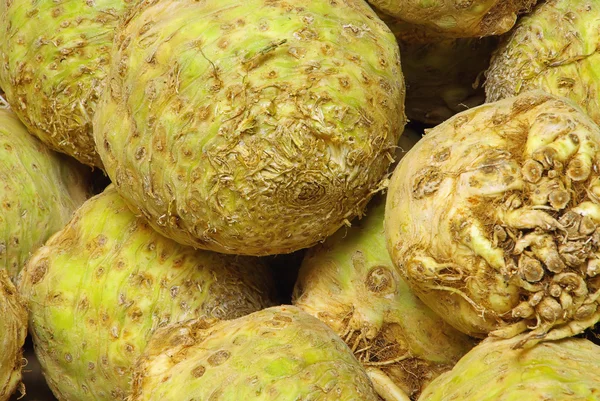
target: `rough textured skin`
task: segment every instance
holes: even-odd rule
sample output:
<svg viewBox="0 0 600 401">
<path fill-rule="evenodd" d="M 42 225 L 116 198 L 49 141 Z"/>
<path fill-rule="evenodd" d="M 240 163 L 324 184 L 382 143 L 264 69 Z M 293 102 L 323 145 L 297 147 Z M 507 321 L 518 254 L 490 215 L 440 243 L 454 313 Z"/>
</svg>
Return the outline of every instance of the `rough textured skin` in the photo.
<svg viewBox="0 0 600 401">
<path fill-rule="evenodd" d="M 259 259 L 224 255 L 182 246 L 159 235 L 140 219 L 133 215 L 113 188 L 109 187 L 105 192 L 91 199 L 79 209 L 70 223 L 34 254 L 22 274 L 19 287 L 30 309 L 30 328 L 36 351 L 48 383 L 59 400 L 124 400 L 130 391 L 131 370 L 137 358 L 143 351 L 151 332 L 172 322 L 204 317 L 226 319 L 238 317 L 271 305 L 269 300 L 271 280 Z"/>
<path fill-rule="evenodd" d="M 379 369 L 412 398 L 416 398 L 424 386 L 441 373 L 451 368 L 474 344 L 472 340 L 449 325 L 426 306 L 415 296 L 394 267 L 387 251 L 383 227 L 385 203 L 385 198 L 378 197 L 369 203 L 365 217 L 360 220 L 354 220 L 351 228 L 343 228 L 326 240 L 324 244 L 311 248 L 304 259 L 294 293 L 294 304 L 328 324 L 348 344 L 365 368 Z"/>
<path fill-rule="evenodd" d="M 64 227 L 71 217 L 74 210 L 84 202 L 88 195 L 87 173 L 76 163 L 51 151 L 37 139 L 30 135 L 15 115 L 9 110 L 0 108 L 0 269 L 5 268 L 14 281 L 32 252 L 42 245 L 54 233 Z"/>
<path fill-rule="evenodd" d="M 386 207 L 385 229 L 388 249 L 394 263 L 420 298 L 431 308 L 456 328 L 473 336 L 484 337 L 490 332 L 494 336 L 509 337 L 527 331 L 526 341 L 553 340 L 580 333 L 600 320 L 600 175 L 599 170 L 600 128 L 572 102 L 540 91 L 534 91 L 509 99 L 471 109 L 455 116 L 428 132 L 402 160 L 396 169 L 390 183 Z"/>
<path fill-rule="evenodd" d="M 472 350 L 460 360 L 453 370 L 442 375 L 427 388 L 418 401 L 546 401 L 550 400 L 571 401 L 600 401 L 600 347 L 585 339 L 565 339 L 560 341 L 541 343 L 526 349 L 514 349 L 514 345 L 520 341 L 520 337 L 508 340 L 492 341 L 486 340 Z"/>
<path fill-rule="evenodd" d="M 4 269 L 0 269 L 0 383 L 0 401 L 7 401 L 20 384 L 21 380 L 21 371 L 23 366 L 22 349 L 27 333 L 27 312 L 22 300 L 7 273 Z"/>
<path fill-rule="evenodd" d="M 491 102 L 516 95 L 526 90 L 539 89 L 561 96 L 567 97 L 580 105 L 596 122 L 600 124 L 600 84 L 599 73 L 600 55 L 597 50 L 600 39 L 600 3 L 592 0 L 549 0 L 542 3 L 529 15 L 521 19 L 511 34 L 507 36 L 493 57 L 487 76 L 486 90 L 487 100 Z"/>
<path fill-rule="evenodd" d="M 518 14 L 528 11 L 538 0 L 367 0 L 377 9 L 391 16 L 401 19 L 406 22 L 417 26 L 429 32 L 441 34 L 447 37 L 479 37 L 502 34 L 510 30 L 515 23 Z"/>
<path fill-rule="evenodd" d="M 156 230 L 181 243 L 225 253 L 261 255 L 286 253 L 312 245 L 332 234 L 346 222 L 360 213 L 386 173 L 393 149 L 404 127 L 404 86 L 397 42 L 387 27 L 362 0 L 262 0 L 146 1 L 135 7 L 117 35 L 108 85 L 94 120 L 94 133 L 100 154 L 110 177 L 132 208 L 144 215 Z"/>
<path fill-rule="evenodd" d="M 152 337 L 146 351 L 137 364 L 134 376 L 132 401 L 174 401 L 184 400 L 237 401 L 241 400 L 264 401 L 293 401 L 300 400 L 323 401 L 379 401 L 364 371 L 344 342 L 328 327 L 317 319 L 293 306 L 281 306 L 263 310 L 232 321 L 218 323 L 201 320 L 190 321 L 163 329 Z"/>
<path fill-rule="evenodd" d="M 102 87 L 102 80 L 105 76 L 115 28 L 118 21 L 133 0 L 5 0 L 0 3 L 0 85 L 5 90 L 7 100 L 15 112 L 32 133 L 53 149 L 70 155 L 88 165 L 102 166 L 95 149 L 91 121 Z"/>
</svg>

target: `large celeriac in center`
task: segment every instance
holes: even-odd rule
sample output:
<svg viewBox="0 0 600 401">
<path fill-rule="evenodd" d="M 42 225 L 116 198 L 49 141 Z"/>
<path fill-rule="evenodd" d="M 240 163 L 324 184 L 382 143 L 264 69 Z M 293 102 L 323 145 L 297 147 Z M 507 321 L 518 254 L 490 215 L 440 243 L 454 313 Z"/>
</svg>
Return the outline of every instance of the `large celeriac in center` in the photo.
<svg viewBox="0 0 600 401">
<path fill-rule="evenodd" d="M 362 210 L 383 179 L 404 124 L 404 86 L 397 42 L 390 31 L 363 0 L 327 1 L 323 0 L 261 1 L 208 0 L 204 1 L 179 0 L 166 2 L 142 1 L 132 11 L 117 34 L 106 89 L 95 116 L 94 131 L 98 151 L 110 177 L 131 208 L 144 216 L 156 230 L 180 243 L 225 253 L 261 255 L 291 252 L 325 239 Z"/>
</svg>

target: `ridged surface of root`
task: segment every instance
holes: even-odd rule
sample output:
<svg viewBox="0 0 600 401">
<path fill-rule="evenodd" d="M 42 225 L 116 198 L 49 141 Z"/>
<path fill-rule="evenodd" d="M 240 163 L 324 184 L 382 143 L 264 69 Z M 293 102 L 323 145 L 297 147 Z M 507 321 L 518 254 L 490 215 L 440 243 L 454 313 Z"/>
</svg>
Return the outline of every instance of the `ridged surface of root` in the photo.
<svg viewBox="0 0 600 401">
<path fill-rule="evenodd" d="M 266 309 L 232 321 L 218 323 L 201 320 L 194 320 L 167 327 L 157 332 L 152 338 L 144 355 L 139 359 L 133 378 L 133 393 L 130 401 L 177 401 L 185 399 L 231 401 L 248 400 L 262 401 L 291 400 L 335 401 L 379 401 L 364 370 L 343 341 L 326 325 L 312 316 L 293 306 L 281 306 Z"/>
<path fill-rule="evenodd" d="M 134 363 L 144 350 L 150 336 L 155 330 L 168 324 L 195 318 L 233 319 L 272 305 L 270 298 L 274 286 L 268 271 L 259 258 L 218 254 L 180 245 L 158 234 L 146 223 L 131 212 L 112 185 L 78 209 L 70 223 L 33 254 L 20 278 L 19 290 L 27 302 L 30 313 L 30 328 L 37 356 L 41 364 L 47 383 L 60 401 L 100 400 L 120 401 L 127 398 L 131 390 L 131 374 Z"/>
<path fill-rule="evenodd" d="M 561 96 L 568 97 L 582 107 L 596 122 L 600 124 L 600 84 L 598 78 L 598 66 L 600 62 L 600 54 L 598 44 L 600 40 L 600 2 L 589 0 L 550 0 L 542 3 L 530 14 L 522 18 L 511 33 L 504 40 L 494 55 L 489 69 L 485 86 L 487 101 L 491 102 L 516 95 L 527 90 L 538 89 Z"/>
<path fill-rule="evenodd" d="M 27 333 L 27 311 L 23 301 L 9 277 L 5 269 L 0 268 L 0 401 L 7 401 L 20 385 L 24 363 L 23 356 L 23 347 Z"/>
<path fill-rule="evenodd" d="M 181 243 L 229 254 L 263 255 L 286 253 L 317 244 L 361 212 L 373 193 L 377 191 L 391 161 L 391 155 L 404 126 L 404 88 L 397 42 L 387 27 L 362 0 L 298 0 L 291 2 L 276 0 L 140 1 L 117 35 L 107 87 L 94 118 L 94 133 L 107 173 L 135 212 L 143 215 L 157 231 Z"/>
<path fill-rule="evenodd" d="M 328 324 L 348 345 L 366 369 L 371 379 L 376 381 L 375 387 L 379 395 L 386 401 L 403 399 L 398 393 L 415 400 L 423 387 L 439 374 L 449 369 L 473 344 L 471 339 L 452 328 L 418 299 L 394 268 L 386 248 L 383 228 L 385 197 L 378 195 L 368 205 L 366 215 L 359 219 L 353 220 L 350 228 L 342 228 L 322 244 L 309 249 L 303 261 L 293 294 L 293 303 L 297 306 Z M 419 132 L 406 128 L 399 142 L 396 154 L 397 162 L 423 137 Z"/>
<path fill-rule="evenodd" d="M 393 266 L 386 248 L 383 227 L 385 198 L 377 197 L 368 205 L 365 218 L 353 221 L 352 227 L 341 229 L 324 243 L 309 250 L 302 264 L 292 303 L 328 324 L 348 345 L 365 368 L 377 368 L 414 400 L 422 389 L 433 379 L 448 369 L 474 345 L 471 339 L 456 330 L 439 317 L 416 297 Z"/>
<path fill-rule="evenodd" d="M 457 363 L 453 370 L 438 377 L 424 392 L 419 401 L 545 401 L 549 400 L 564 401 L 600 401 L 600 376 L 599 363 L 600 347 L 585 339 L 564 339 L 559 341 L 542 343 L 523 349 L 514 347 L 523 341 L 522 335 L 512 339 L 496 340 L 486 340 L 474 348 Z"/>
<path fill-rule="evenodd" d="M 51 150 L 40 141 L 31 135 L 12 110 L 0 107 L 0 269 L 6 269 L 11 279 L 15 280 L 32 252 L 39 248 L 54 233 L 64 227 L 73 213 L 89 196 L 89 172 L 78 163 Z"/>
<path fill-rule="evenodd" d="M 424 302 L 459 330 L 474 336 L 485 337 L 490 331 L 493 336 L 510 337 L 526 331 L 523 342 L 556 339 L 578 334 L 600 320 L 600 171 L 599 166 L 600 128 L 570 101 L 537 90 L 509 99 L 475 108 L 457 115 L 430 131 L 402 160 L 392 176 L 386 207 L 385 231 L 392 259 L 413 289 Z"/>
<path fill-rule="evenodd" d="M 46 0 L 32 1 L 8 0 L 0 2 L 0 83 L 6 94 L 6 99 L 30 132 L 52 149 L 69 155 L 88 165 L 101 167 L 102 163 L 96 151 L 92 131 L 92 117 L 103 86 L 103 79 L 107 72 L 109 55 L 116 26 L 119 20 L 133 1 L 129 0 Z"/>
<path fill-rule="evenodd" d="M 514 24 L 519 14 L 530 10 L 532 6 L 536 4 L 537 0 L 435 0 L 428 1 L 417 0 L 367 0 L 377 9 L 389 15 L 400 19 L 414 26 L 419 30 L 447 37 L 479 37 L 502 34 L 510 30 Z"/>
</svg>

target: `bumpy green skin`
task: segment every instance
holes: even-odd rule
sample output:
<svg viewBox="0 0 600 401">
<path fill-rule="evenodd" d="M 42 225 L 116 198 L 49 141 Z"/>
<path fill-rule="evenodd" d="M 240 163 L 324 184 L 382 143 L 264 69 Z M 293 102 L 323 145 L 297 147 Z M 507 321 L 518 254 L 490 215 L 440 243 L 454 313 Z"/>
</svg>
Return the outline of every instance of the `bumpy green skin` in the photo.
<svg viewBox="0 0 600 401">
<path fill-rule="evenodd" d="M 399 40 L 402 57 L 402 66 L 407 88 L 406 101 L 406 115 L 412 121 L 418 121 L 428 124 L 435 125 L 439 124 L 457 113 L 482 104 L 485 98 L 483 87 L 480 82 L 484 72 L 488 67 L 491 54 L 497 43 L 494 37 L 485 38 L 445 39 L 429 41 Z"/>
<path fill-rule="evenodd" d="M 88 165 L 101 166 L 101 161 L 95 150 L 91 119 L 94 113 L 108 65 L 109 54 L 117 22 L 133 0 L 63 0 L 58 2 L 53 0 L 30 1 L 8 0 L 0 3 L 0 84 L 6 93 L 6 98 L 15 112 L 33 134 L 53 149 L 68 154 Z"/>
<path fill-rule="evenodd" d="M 37 355 L 48 383 L 59 400 L 124 400 L 130 391 L 131 370 L 137 358 L 143 351 L 151 332 L 170 323 L 199 317 L 235 318 L 270 306 L 271 281 L 259 259 L 237 257 L 196 250 L 180 245 L 159 235 L 140 219 L 133 215 L 113 188 L 109 189 L 85 203 L 77 212 L 71 222 L 33 255 L 20 279 L 20 290 L 27 302 L 30 313 L 30 327 Z"/>
<path fill-rule="evenodd" d="M 545 401 L 549 400 L 572 401 L 600 401 L 600 347 L 585 339 L 567 339 L 555 342 L 541 343 L 527 349 L 513 349 L 514 345 L 520 341 L 520 337 L 508 340 L 494 341 L 486 340 L 472 350 L 459 361 L 453 370 L 442 375 L 427 388 L 418 401 Z"/>
<path fill-rule="evenodd" d="M 290 401 L 301 400 L 324 401 L 379 401 L 364 371 L 344 342 L 328 327 L 317 319 L 293 306 L 281 306 L 263 310 L 235 320 L 218 323 L 194 320 L 165 328 L 153 336 L 145 352 L 136 366 L 133 383 L 134 390 L 130 401 L 172 401 L 185 399 L 231 401 L 245 400 L 252 401 Z"/>
<path fill-rule="evenodd" d="M 368 205 L 366 217 L 354 222 L 351 228 L 343 228 L 326 240 L 324 244 L 311 248 L 303 261 L 294 293 L 294 304 L 328 324 L 351 348 L 363 366 L 379 368 L 386 374 L 405 392 L 414 398 L 429 381 L 450 368 L 474 345 L 472 340 L 449 325 L 426 306 L 415 296 L 394 267 L 387 251 L 383 227 L 385 203 L 385 198 L 377 197 Z"/>
<path fill-rule="evenodd" d="M 400 19 L 432 33 L 440 34 L 447 37 L 479 37 L 502 34 L 508 31 L 513 27 L 519 13 L 528 11 L 538 0 L 403 0 L 368 0 L 370 4 L 379 10 L 389 15 Z"/>
<path fill-rule="evenodd" d="M 27 312 L 24 304 L 16 289 L 5 270 L 0 269 L 0 379 L 0 401 L 7 401 L 16 390 L 21 381 L 23 363 L 22 354 L 22 349 L 27 333 Z"/>
<path fill-rule="evenodd" d="M 225 253 L 261 255 L 286 253 L 315 244 L 328 236 L 361 211 L 384 176 L 404 124 L 404 87 L 397 42 L 387 27 L 362 0 L 296 0 L 292 2 L 275 0 L 211 0 L 205 1 L 179 0 L 166 2 L 145 0 L 135 7 L 117 35 L 109 80 L 94 120 L 94 132 L 99 152 L 109 175 L 131 207 L 144 215 L 156 230 L 181 243 Z"/>
<path fill-rule="evenodd" d="M 45 145 L 29 134 L 24 126 L 10 110 L 0 108 L 0 234 L 0 269 L 5 268 L 14 281 L 30 254 L 43 244 L 51 235 L 62 228 L 70 219 L 74 210 L 82 204 L 88 196 L 87 173 L 76 163 L 48 149 Z"/>
<path fill-rule="evenodd" d="M 487 76 L 487 81 L 485 86 L 487 101 L 491 102 L 510 97 L 531 89 L 543 89 L 544 91 L 569 98 L 581 106 L 596 122 L 600 124 L 600 55 L 597 50 L 600 39 L 600 3 L 592 0 L 549 0 L 541 4 L 529 15 L 521 19 L 513 31 L 503 42 L 494 55 Z"/>
<path fill-rule="evenodd" d="M 490 331 L 494 336 L 509 337 L 528 331 L 527 341 L 553 340 L 580 333 L 600 320 L 600 173 L 600 128 L 571 101 L 535 90 L 510 99 L 477 107 L 456 115 L 428 132 L 406 155 L 395 170 L 390 183 L 386 206 L 385 231 L 388 249 L 394 263 L 416 294 L 437 313 L 456 328 L 472 336 L 485 337 Z"/>
</svg>

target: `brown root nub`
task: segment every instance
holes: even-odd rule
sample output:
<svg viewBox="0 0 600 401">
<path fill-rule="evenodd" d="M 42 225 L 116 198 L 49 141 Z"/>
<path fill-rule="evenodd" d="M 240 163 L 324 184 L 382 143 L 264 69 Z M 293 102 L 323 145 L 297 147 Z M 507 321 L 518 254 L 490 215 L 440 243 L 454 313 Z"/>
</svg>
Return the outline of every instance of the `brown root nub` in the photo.
<svg viewBox="0 0 600 401">
<path fill-rule="evenodd" d="M 525 279 L 530 282 L 538 282 L 543 278 L 544 274 L 544 269 L 540 261 L 534 258 L 530 257 L 526 255 L 522 255 L 519 261 L 519 270 Z"/>
<path fill-rule="evenodd" d="M 541 163 L 535 160 L 530 159 L 525 162 L 523 166 L 522 171 L 523 176 L 528 182 L 533 183 L 537 183 L 541 179 L 543 171 L 543 167 Z"/>
</svg>

